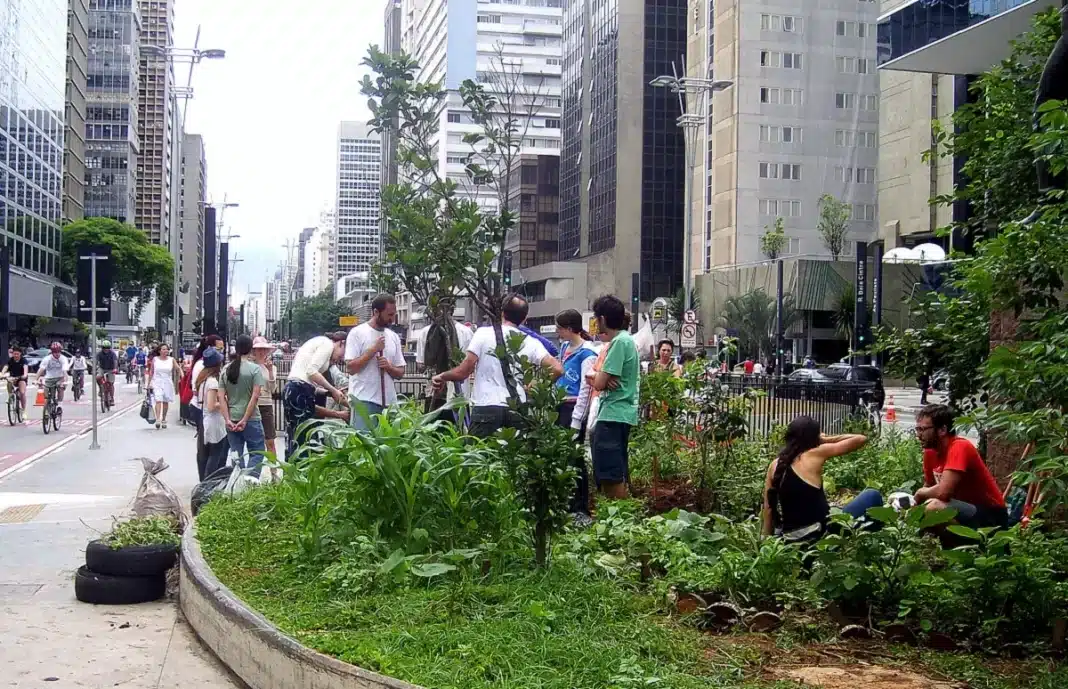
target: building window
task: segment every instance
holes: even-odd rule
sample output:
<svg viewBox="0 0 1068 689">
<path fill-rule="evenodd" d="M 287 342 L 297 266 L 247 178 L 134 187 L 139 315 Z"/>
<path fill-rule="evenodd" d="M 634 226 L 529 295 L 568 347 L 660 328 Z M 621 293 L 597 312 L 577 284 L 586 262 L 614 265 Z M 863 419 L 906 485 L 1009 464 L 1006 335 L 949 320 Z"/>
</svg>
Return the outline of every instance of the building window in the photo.
<svg viewBox="0 0 1068 689">
<path fill-rule="evenodd" d="M 485 23 L 500 24 L 502 19 L 501 15 L 493 14 L 478 14 L 477 19 L 477 23 Z"/>
<path fill-rule="evenodd" d="M 766 143 L 800 143 L 801 139 L 801 128 L 792 126 L 760 125 L 760 141 Z"/>
<path fill-rule="evenodd" d="M 877 111 L 878 107 L 878 99 L 876 95 L 872 94 L 860 94 L 860 109 L 867 111 Z"/>
<path fill-rule="evenodd" d="M 873 66 L 871 60 L 864 58 L 860 58 L 848 56 L 836 57 L 836 63 L 838 72 L 842 74 L 871 74 Z"/>
<path fill-rule="evenodd" d="M 795 181 L 800 180 L 801 176 L 801 164 L 759 162 L 758 168 L 759 172 L 759 177 L 765 179 L 779 179 Z"/>
<path fill-rule="evenodd" d="M 545 118 L 545 128 L 560 129 L 561 123 L 559 118 Z"/>
<path fill-rule="evenodd" d="M 456 112 L 449 112 L 447 115 L 447 121 L 450 123 L 461 123 L 461 114 Z"/>
<path fill-rule="evenodd" d="M 835 105 L 836 109 L 852 109 L 856 107 L 856 94 L 839 92 L 835 94 Z"/>
<path fill-rule="evenodd" d="M 801 213 L 801 204 L 800 200 L 790 199 L 759 199 L 759 214 L 774 217 L 800 217 Z"/>
<path fill-rule="evenodd" d="M 856 173 L 856 182 L 859 184 L 875 184 L 875 168 L 857 168 Z"/>
<path fill-rule="evenodd" d="M 836 166 L 835 169 L 835 180 L 838 182 L 849 183 L 853 181 L 854 169 L 851 167 Z"/>
<path fill-rule="evenodd" d="M 802 69 L 802 53 L 788 52 L 784 53 L 776 51 L 762 50 L 760 53 L 760 65 L 763 67 L 793 69 Z"/>
<path fill-rule="evenodd" d="M 760 102 L 768 104 L 797 106 L 802 104 L 803 98 L 802 99 L 803 92 L 801 89 L 766 87 L 760 87 Z"/>
<path fill-rule="evenodd" d="M 866 222 L 875 221 L 876 207 L 874 204 L 854 204 L 853 209 L 853 220 Z"/>
<path fill-rule="evenodd" d="M 802 33 L 803 21 L 801 17 L 788 15 L 766 14 L 761 14 L 761 29 L 765 31 L 777 31 L 793 33 Z"/>
</svg>

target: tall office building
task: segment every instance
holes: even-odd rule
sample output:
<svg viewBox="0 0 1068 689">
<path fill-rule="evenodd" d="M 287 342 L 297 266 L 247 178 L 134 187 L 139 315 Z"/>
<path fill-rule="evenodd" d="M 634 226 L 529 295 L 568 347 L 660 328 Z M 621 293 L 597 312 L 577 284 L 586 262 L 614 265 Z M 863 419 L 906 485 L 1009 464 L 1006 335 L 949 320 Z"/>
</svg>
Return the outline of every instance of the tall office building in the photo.
<svg viewBox="0 0 1068 689">
<path fill-rule="evenodd" d="M 179 293 L 179 305 L 183 313 L 182 330 L 186 332 L 192 331 L 192 323 L 202 313 L 205 246 L 205 210 L 207 199 L 206 178 L 207 164 L 202 135 L 186 133 L 183 138 L 180 166 L 181 182 L 180 190 L 181 204 L 180 209 L 178 246 L 180 278 L 180 285 L 185 291 Z"/>
<path fill-rule="evenodd" d="M 312 240 L 317 228 L 313 227 L 311 228 L 305 228 L 299 235 L 297 243 L 295 272 L 293 289 L 295 298 L 312 296 L 316 293 L 307 291 L 307 286 L 309 282 L 309 277 L 305 272 L 307 256 L 309 249 L 309 245 Z"/>
<path fill-rule="evenodd" d="M 578 257 L 587 264 L 589 294 L 614 293 L 628 298 L 632 293 L 632 274 L 639 274 L 641 301 L 675 293 L 682 280 L 684 157 L 683 136 L 675 122 L 681 111 L 676 97 L 665 89 L 648 86 L 652 79 L 682 65 L 686 54 L 686 0 L 663 0 L 652 5 L 638 0 L 596 3 L 568 2 L 564 17 L 563 142 L 560 165 L 560 222 L 559 257 L 564 260 Z"/>
<path fill-rule="evenodd" d="M 402 39 L 403 11 L 403 0 L 385 0 L 385 7 L 384 18 L 385 38 L 383 48 L 384 52 L 391 55 L 399 55 L 403 49 Z M 396 137 L 390 133 L 385 131 L 381 133 L 382 143 L 382 160 L 380 184 L 382 189 L 391 184 L 396 184 L 398 180 L 397 147 Z M 387 229 L 387 220 L 384 213 L 380 221 L 380 232 L 384 235 Z"/>
<path fill-rule="evenodd" d="M 136 171 L 135 224 L 147 234 L 151 242 L 169 247 L 171 240 L 171 193 L 172 175 L 179 173 L 172 161 L 175 115 L 172 94 L 175 85 L 173 68 L 166 56 L 141 52 L 138 97 L 138 134 L 140 138 L 140 151 Z M 140 45 L 166 51 L 173 48 L 174 0 L 138 0 L 142 23 Z M 126 0 L 115 0 L 116 3 L 125 4 Z"/>
<path fill-rule="evenodd" d="M 0 225 L 11 259 L 10 311 L 17 316 L 12 324 L 0 324 L 4 336 L 17 331 L 28 331 L 28 320 L 16 315 L 71 316 L 72 293 L 58 284 L 63 190 L 64 126 L 68 0 L 34 0 L 33 2 L 0 3 L 0 81 L 0 171 Z M 68 309 L 53 309 L 54 302 Z"/>
<path fill-rule="evenodd" d="M 696 274 L 721 266 L 752 263 L 763 258 L 759 240 L 767 228 L 783 217 L 789 242 L 787 254 L 819 257 L 830 256 L 817 233 L 819 197 L 826 193 L 852 205 L 852 220 L 846 243 L 876 237 L 876 182 L 879 94 L 875 24 L 879 13 L 878 3 L 867 0 L 835 0 L 784 7 L 735 0 L 700 0 L 691 15 L 688 75 L 732 81 L 734 86 L 714 95 L 697 152 L 694 202 L 693 269 Z"/>
<path fill-rule="evenodd" d="M 339 125 L 337 163 L 336 258 L 334 281 L 360 273 L 365 281 L 372 266 L 379 261 L 381 243 L 379 226 L 380 208 L 381 137 L 371 133 L 366 125 L 359 122 L 343 122 Z M 337 294 L 338 299 L 345 295 Z"/>
<path fill-rule="evenodd" d="M 91 0 L 89 15 L 89 45 L 87 111 L 85 128 L 86 164 L 85 215 L 89 217 L 109 217 L 125 223 L 133 223 L 139 144 L 139 123 L 137 102 L 139 63 L 138 45 L 141 29 L 139 8 L 134 0 Z"/>
<path fill-rule="evenodd" d="M 520 89 L 512 113 L 521 115 L 517 128 L 524 133 L 521 150 L 525 153 L 557 154 L 560 146 L 561 24 L 563 0 L 528 0 L 524 2 L 483 3 L 476 0 L 406 0 L 401 17 L 401 41 L 404 51 L 414 57 L 420 66 L 418 80 L 425 82 L 442 82 L 448 91 L 447 101 L 440 115 L 440 128 L 435 143 L 439 173 L 457 182 L 461 190 L 487 207 L 497 207 L 497 193 L 488 186 L 472 187 L 465 171 L 465 161 L 472 151 L 471 146 L 463 142 L 463 135 L 481 131 L 463 105 L 458 90 L 464 80 L 470 79 L 482 84 L 492 93 L 496 75 L 505 74 L 508 81 L 517 80 Z"/>
<path fill-rule="evenodd" d="M 938 228 L 967 219 L 968 205 L 930 205 L 933 196 L 950 193 L 957 183 L 959 163 L 949 158 L 923 156 L 933 145 L 932 122 L 937 119 L 948 125 L 954 110 L 977 96 L 967 90 L 974 76 L 988 70 L 1011 53 L 1010 41 L 1029 30 L 1035 13 L 1062 5 L 1060 0 L 1005 0 L 1001 2 L 965 3 L 941 1 L 883 0 L 878 28 L 880 72 L 879 183 L 879 235 L 887 247 L 910 246 L 925 242 L 946 243 L 946 239 L 935 236 Z M 954 248 L 966 248 L 957 243 Z"/>
<path fill-rule="evenodd" d="M 85 133 L 88 55 L 89 0 L 68 0 L 67 24 L 66 79 L 64 174 L 62 215 L 65 222 L 77 221 L 84 216 L 85 155 Z"/>
</svg>

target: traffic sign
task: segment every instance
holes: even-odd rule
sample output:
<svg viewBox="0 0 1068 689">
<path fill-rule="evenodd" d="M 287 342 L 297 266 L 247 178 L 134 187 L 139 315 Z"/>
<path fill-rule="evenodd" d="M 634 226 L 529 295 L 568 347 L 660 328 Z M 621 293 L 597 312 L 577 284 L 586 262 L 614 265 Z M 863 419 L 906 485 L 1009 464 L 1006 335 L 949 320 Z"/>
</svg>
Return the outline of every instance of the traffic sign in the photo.
<svg viewBox="0 0 1068 689">
<path fill-rule="evenodd" d="M 683 321 L 687 324 L 697 324 L 697 313 L 693 310 L 688 310 L 684 312 L 684 316 Z"/>
<path fill-rule="evenodd" d="M 339 326 L 344 327 L 350 327 L 355 326 L 359 324 L 359 316 L 340 316 L 339 319 Z"/>
<path fill-rule="evenodd" d="M 685 323 L 681 328 L 680 334 L 681 344 L 682 348 L 693 348 L 697 346 L 697 325 L 694 323 Z"/>
</svg>

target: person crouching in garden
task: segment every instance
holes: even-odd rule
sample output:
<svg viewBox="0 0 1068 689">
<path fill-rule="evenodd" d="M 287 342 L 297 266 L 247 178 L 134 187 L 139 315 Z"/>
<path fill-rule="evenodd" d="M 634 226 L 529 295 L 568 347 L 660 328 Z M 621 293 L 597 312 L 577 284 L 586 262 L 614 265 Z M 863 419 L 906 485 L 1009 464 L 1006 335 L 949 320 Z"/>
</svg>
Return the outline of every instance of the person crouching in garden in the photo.
<svg viewBox="0 0 1068 689">
<path fill-rule="evenodd" d="M 601 491 L 611 498 L 625 498 L 628 494 L 629 472 L 629 437 L 631 428 L 638 424 L 638 391 L 640 368 L 638 351 L 627 329 L 629 319 L 624 303 L 615 296 L 608 295 L 598 298 L 593 305 L 594 315 L 597 319 L 598 331 L 607 342 L 607 350 L 598 370 L 591 376 L 591 387 L 598 392 L 598 411 L 591 435 L 591 450 L 595 479 Z"/>
<path fill-rule="evenodd" d="M 957 511 L 956 522 L 972 528 L 991 527 L 1006 527 L 1008 523 L 1007 506 L 1001 491 L 975 446 L 968 439 L 958 436 L 954 431 L 954 414 L 947 405 L 928 405 L 919 412 L 916 419 L 915 432 L 923 448 L 924 487 L 915 492 L 914 499 L 919 504 L 924 504 L 929 511 L 950 508 Z"/>
<path fill-rule="evenodd" d="M 589 380 L 598 353 L 590 335 L 582 328 L 582 316 L 578 311 L 570 309 L 560 312 L 556 317 L 557 335 L 561 342 L 559 355 L 564 374 L 557 380 L 557 385 L 563 389 L 566 396 L 558 411 L 558 424 L 575 431 L 578 444 L 583 445 L 586 429 L 586 417 L 590 402 L 592 389 Z M 577 473 L 575 493 L 572 499 L 570 510 L 577 524 L 582 525 L 589 523 L 589 479 L 585 459 L 581 458 L 576 469 Z"/>
<path fill-rule="evenodd" d="M 822 435 L 818 421 L 808 416 L 801 416 L 792 421 L 786 431 L 784 446 L 767 471 L 764 494 L 763 523 L 764 536 L 780 533 L 785 540 L 792 542 L 814 542 L 826 532 L 830 517 L 830 506 L 823 488 L 824 465 L 829 459 L 848 454 L 862 447 L 868 441 L 866 436 L 857 434 L 829 436 Z M 855 518 L 862 518 L 868 509 L 883 505 L 881 493 L 873 489 L 866 489 L 841 510 Z"/>
<path fill-rule="evenodd" d="M 316 418 L 334 418 L 348 421 L 350 415 L 347 410 L 330 410 L 316 403 L 316 386 L 324 389 L 339 405 L 348 402 L 345 393 L 338 389 L 325 375 L 332 363 L 340 362 L 343 358 L 346 336 L 344 332 L 335 332 L 325 336 L 313 337 L 300 346 L 292 362 L 288 380 L 283 393 L 283 403 L 286 422 L 286 454 L 291 457 L 298 447 L 307 441 L 307 432 L 299 427 L 306 422 Z"/>
</svg>

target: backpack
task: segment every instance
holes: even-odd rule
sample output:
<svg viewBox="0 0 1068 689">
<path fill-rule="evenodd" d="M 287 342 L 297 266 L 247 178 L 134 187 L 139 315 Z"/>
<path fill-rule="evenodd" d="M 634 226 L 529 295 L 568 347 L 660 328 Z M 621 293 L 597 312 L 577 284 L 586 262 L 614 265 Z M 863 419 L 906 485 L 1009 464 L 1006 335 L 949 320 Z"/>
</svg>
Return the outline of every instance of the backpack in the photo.
<svg viewBox="0 0 1068 689">
<path fill-rule="evenodd" d="M 178 390 L 180 404 L 187 405 L 191 402 L 194 392 L 192 388 L 192 366 L 184 374 L 179 383 Z"/>
</svg>

